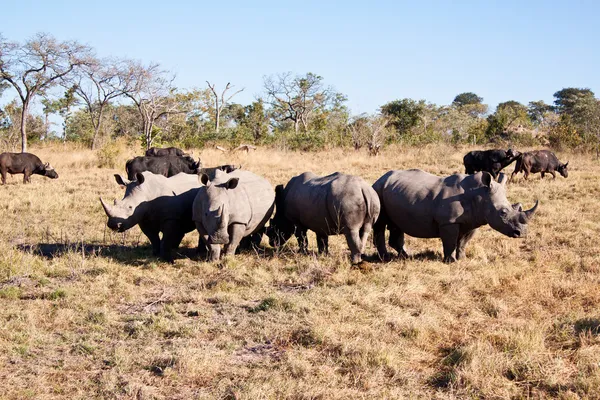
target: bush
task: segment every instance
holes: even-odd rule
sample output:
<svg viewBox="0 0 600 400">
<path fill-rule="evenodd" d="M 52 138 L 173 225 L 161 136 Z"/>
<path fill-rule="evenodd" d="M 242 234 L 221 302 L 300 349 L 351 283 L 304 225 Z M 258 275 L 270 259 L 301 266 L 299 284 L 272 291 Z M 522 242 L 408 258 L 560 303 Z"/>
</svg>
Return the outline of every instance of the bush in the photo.
<svg viewBox="0 0 600 400">
<path fill-rule="evenodd" d="M 559 149 L 570 148 L 574 148 L 582 143 L 582 139 L 577 130 L 575 125 L 572 120 L 571 116 L 563 114 L 557 124 L 551 127 L 548 135 L 548 139 L 551 147 Z"/>
<path fill-rule="evenodd" d="M 124 146 L 121 141 L 111 141 L 106 144 L 101 148 L 97 151 L 96 155 L 98 160 L 97 166 L 100 168 L 116 168 L 121 158 L 122 150 Z"/>
</svg>

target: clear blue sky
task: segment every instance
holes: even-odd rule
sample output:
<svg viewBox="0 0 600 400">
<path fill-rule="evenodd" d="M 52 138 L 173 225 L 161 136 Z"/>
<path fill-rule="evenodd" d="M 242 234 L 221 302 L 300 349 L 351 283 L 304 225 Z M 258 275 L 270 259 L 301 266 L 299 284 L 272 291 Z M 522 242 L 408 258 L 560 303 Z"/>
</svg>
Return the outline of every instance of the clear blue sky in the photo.
<svg viewBox="0 0 600 400">
<path fill-rule="evenodd" d="M 9 1 L 3 2 L 0 31 L 8 39 L 22 41 L 37 32 L 49 32 L 61 40 L 74 39 L 92 46 L 100 56 L 119 56 L 160 63 L 177 74 L 176 84 L 181 88 L 204 87 L 206 80 L 216 83 L 218 88 L 230 81 L 237 87 L 247 88 L 234 100 L 245 104 L 261 93 L 263 75 L 289 71 L 299 73 L 314 72 L 324 77 L 326 83 L 348 96 L 352 113 L 373 112 L 387 101 L 407 97 L 448 105 L 459 92 L 474 91 L 493 108 L 499 101 L 516 100 L 525 103 L 532 100 L 553 101 L 552 94 L 564 87 L 588 87 L 600 96 L 600 2 L 596 1 L 373 1 L 355 1 L 333 2 L 308 0 L 294 3 L 283 1 L 84 1 Z"/>
</svg>

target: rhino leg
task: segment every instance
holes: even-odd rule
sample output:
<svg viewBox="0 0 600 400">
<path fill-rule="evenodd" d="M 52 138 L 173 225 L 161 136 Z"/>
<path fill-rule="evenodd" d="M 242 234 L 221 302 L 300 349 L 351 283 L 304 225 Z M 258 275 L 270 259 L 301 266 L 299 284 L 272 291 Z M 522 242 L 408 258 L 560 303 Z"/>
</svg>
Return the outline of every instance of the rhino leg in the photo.
<svg viewBox="0 0 600 400">
<path fill-rule="evenodd" d="M 297 227 L 295 231 L 295 235 L 297 239 L 300 252 L 304 254 L 308 253 L 308 246 L 307 229 L 299 227 Z"/>
<path fill-rule="evenodd" d="M 197 253 L 198 257 L 201 259 L 205 259 L 208 255 L 209 249 L 207 245 L 202 236 L 200 236 L 198 240 Z"/>
<path fill-rule="evenodd" d="M 404 243 L 404 232 L 399 229 L 395 227 L 390 226 L 390 235 L 388 241 L 389 246 L 393 248 L 397 251 L 399 258 L 408 258 L 408 254 L 405 250 Z"/>
<path fill-rule="evenodd" d="M 380 259 L 385 260 L 389 259 L 389 254 L 386 247 L 385 240 L 385 230 L 387 223 L 387 219 L 382 207 L 379 217 L 375 223 L 373 227 L 374 234 L 373 235 L 373 243 L 377 249 L 378 255 Z"/>
<path fill-rule="evenodd" d="M 443 260 L 446 263 L 451 263 L 456 261 L 454 255 L 456 248 L 457 250 L 459 236 L 460 226 L 457 224 L 451 224 L 449 225 L 440 226 L 440 236 L 442 241 L 444 257 Z"/>
<path fill-rule="evenodd" d="M 327 235 L 317 234 L 317 240 L 318 250 L 319 254 L 320 254 L 324 253 L 325 255 L 329 255 L 328 248 L 328 237 Z"/>
<path fill-rule="evenodd" d="M 458 260 L 464 258 L 465 258 L 465 252 L 466 246 L 470 240 L 471 240 L 474 235 L 476 231 L 475 229 L 462 233 L 459 237 L 458 241 L 458 245 L 456 253 L 456 259 Z"/>
<path fill-rule="evenodd" d="M 362 244 L 359 230 L 352 230 L 346 229 L 344 233 L 351 253 L 351 260 L 352 264 L 358 264 L 362 261 L 361 246 Z"/>
<path fill-rule="evenodd" d="M 369 235 L 372 230 L 372 224 L 370 223 L 365 223 L 361 229 L 360 231 L 361 243 L 361 253 L 364 253 L 365 251 L 368 238 Z"/>
<path fill-rule="evenodd" d="M 225 255 L 234 255 L 236 250 L 240 243 L 240 242 L 244 236 L 245 231 L 246 227 L 242 224 L 235 223 L 229 226 L 228 231 L 229 229 L 229 243 L 225 245 L 224 250 Z"/>
<path fill-rule="evenodd" d="M 154 256 L 160 255 L 161 242 L 159 235 L 159 230 L 151 226 L 145 225 L 141 223 L 139 225 L 143 233 L 147 236 L 151 243 L 152 247 L 152 252 Z"/>
<path fill-rule="evenodd" d="M 168 262 L 174 262 L 172 255 L 172 250 L 178 248 L 184 236 L 184 234 L 180 232 L 178 228 L 172 224 L 170 224 L 163 228 L 163 237 L 161 241 L 160 248 L 160 257 Z"/>
</svg>

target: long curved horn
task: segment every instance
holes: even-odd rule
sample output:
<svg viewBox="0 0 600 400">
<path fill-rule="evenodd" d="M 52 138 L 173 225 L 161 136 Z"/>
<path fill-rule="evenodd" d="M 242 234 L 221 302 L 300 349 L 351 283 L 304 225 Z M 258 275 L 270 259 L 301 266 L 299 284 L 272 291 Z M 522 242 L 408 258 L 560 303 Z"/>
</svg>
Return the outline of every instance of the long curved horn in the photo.
<svg viewBox="0 0 600 400">
<path fill-rule="evenodd" d="M 100 201 L 102 205 L 107 216 L 111 217 L 112 214 L 110 206 L 100 197 Z"/>
<path fill-rule="evenodd" d="M 532 217 L 536 211 L 539 204 L 539 200 L 536 200 L 536 202 L 533 208 L 530 209 L 525 211 L 524 212 L 527 218 L 528 219 Z"/>
</svg>

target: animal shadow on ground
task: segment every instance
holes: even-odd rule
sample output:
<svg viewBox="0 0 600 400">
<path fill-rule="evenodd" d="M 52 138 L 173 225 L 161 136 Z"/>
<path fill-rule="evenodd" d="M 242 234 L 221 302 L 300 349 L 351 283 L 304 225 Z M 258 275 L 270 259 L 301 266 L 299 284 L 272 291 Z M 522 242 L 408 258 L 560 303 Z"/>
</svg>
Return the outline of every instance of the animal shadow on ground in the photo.
<svg viewBox="0 0 600 400">
<path fill-rule="evenodd" d="M 159 258 L 152 255 L 152 250 L 150 245 L 146 245 L 131 247 L 122 245 L 108 244 L 74 243 L 70 244 L 58 243 L 40 243 L 38 244 L 32 244 L 18 245 L 17 248 L 22 251 L 29 252 L 49 259 L 53 259 L 61 256 L 67 253 L 81 254 L 85 257 L 95 257 L 93 256 L 107 257 L 124 264 L 134 266 L 140 266 L 155 261 L 161 261 Z M 197 248 L 192 248 L 181 247 L 172 253 L 176 259 L 181 258 L 198 259 Z"/>
<path fill-rule="evenodd" d="M 574 328 L 576 334 L 586 333 L 584 332 L 588 331 L 592 334 L 596 335 L 600 335 L 600 319 L 596 318 L 586 318 L 575 321 Z"/>
</svg>

